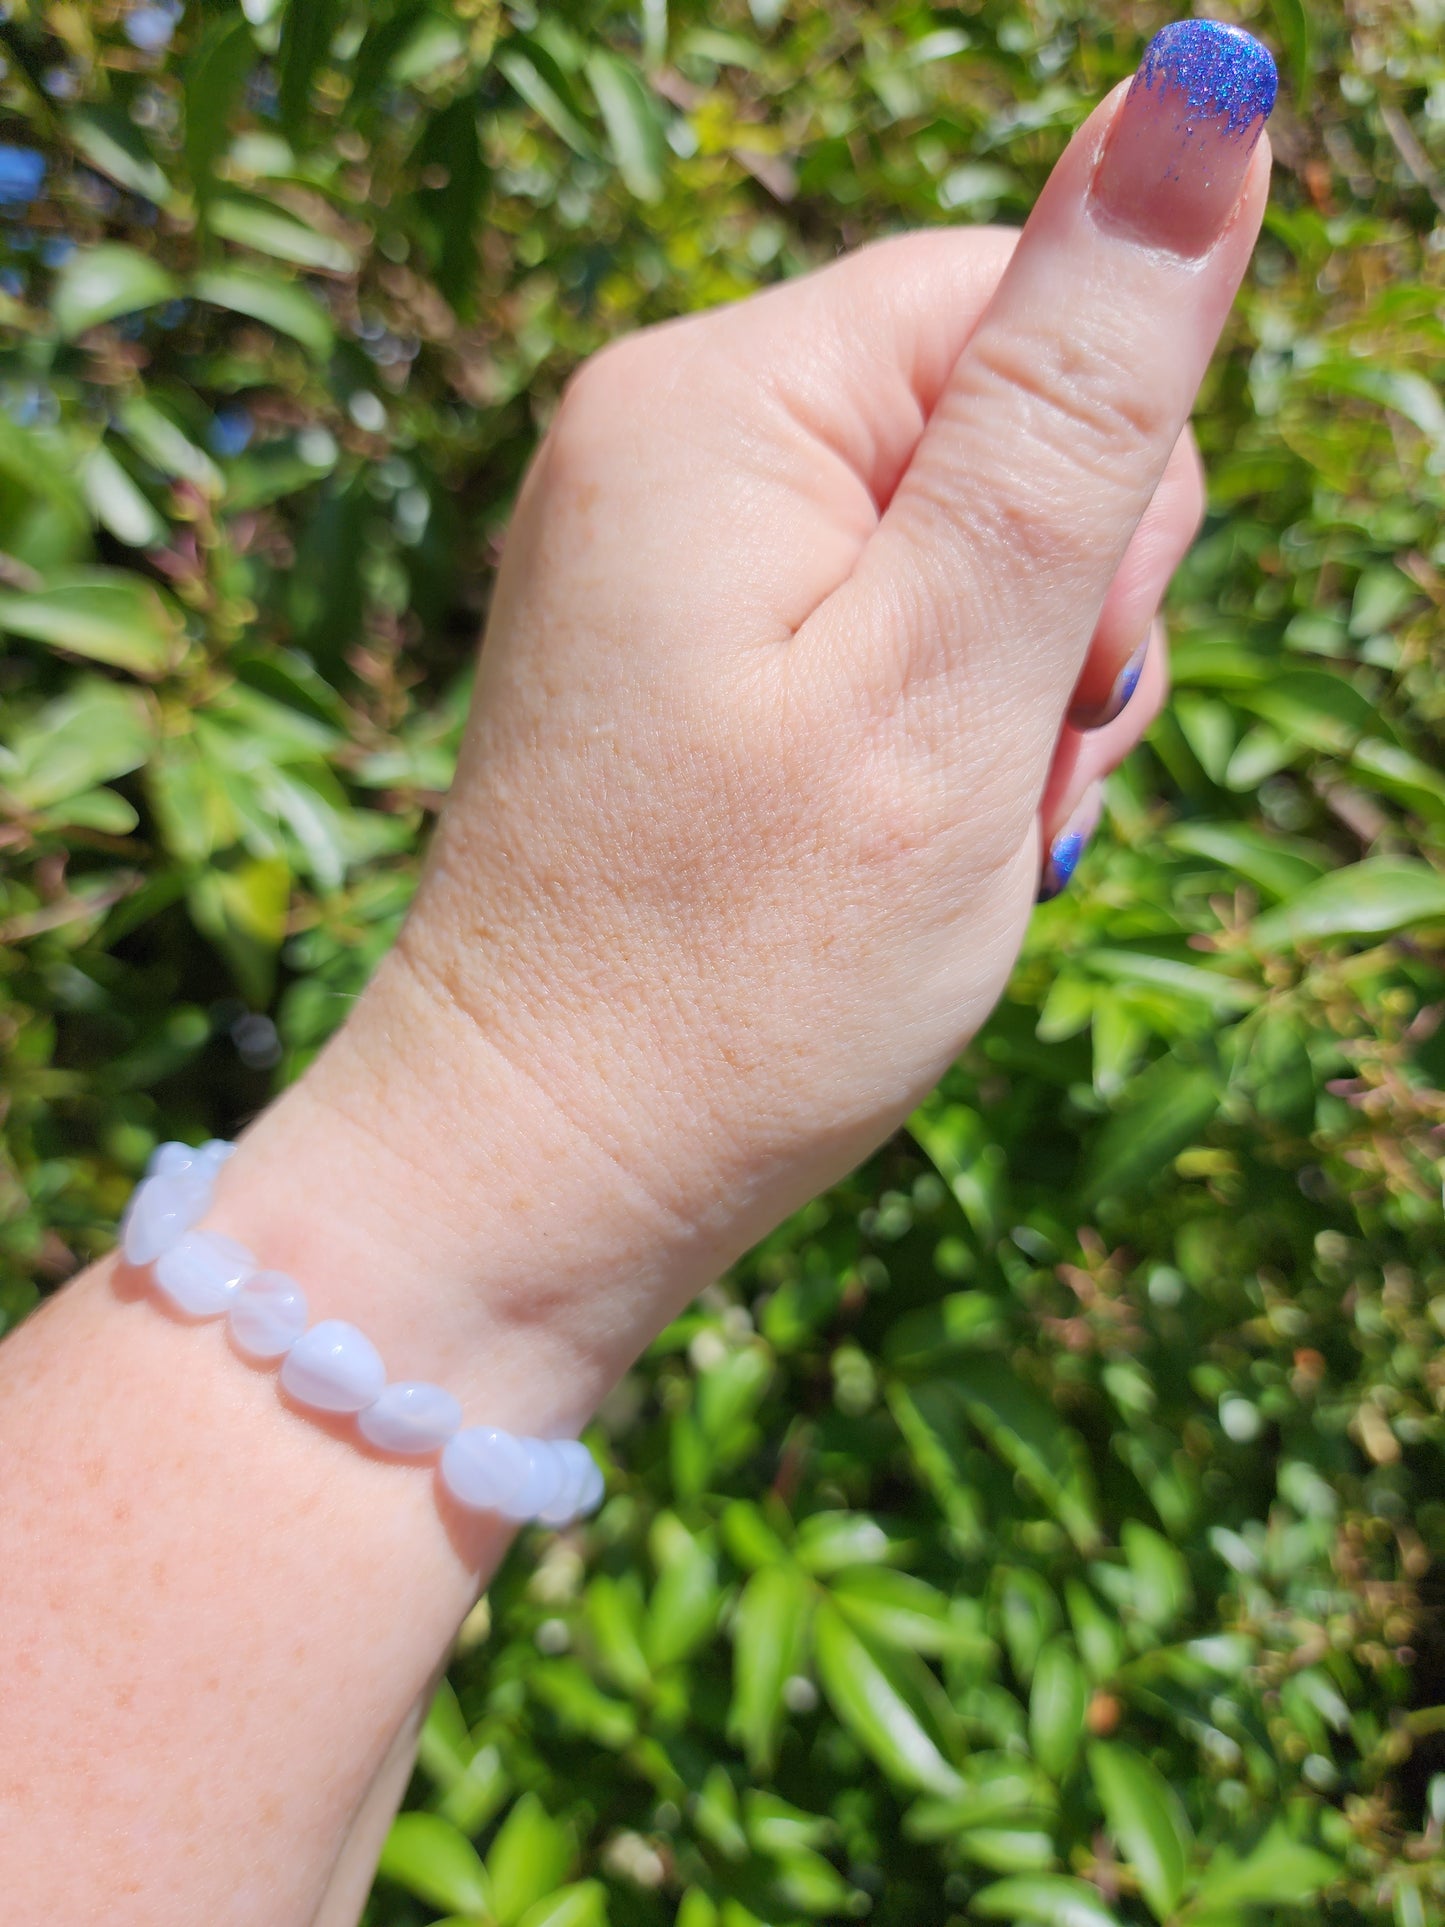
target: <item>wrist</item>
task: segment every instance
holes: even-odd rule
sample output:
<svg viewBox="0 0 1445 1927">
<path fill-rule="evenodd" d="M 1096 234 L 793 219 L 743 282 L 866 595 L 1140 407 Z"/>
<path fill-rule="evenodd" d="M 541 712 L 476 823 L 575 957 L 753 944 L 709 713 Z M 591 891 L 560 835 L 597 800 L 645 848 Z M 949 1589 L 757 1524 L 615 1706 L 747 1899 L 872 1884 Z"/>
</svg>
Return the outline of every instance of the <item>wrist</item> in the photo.
<svg viewBox="0 0 1445 1927">
<path fill-rule="evenodd" d="M 394 952 L 319 1060 L 246 1131 L 225 1172 L 207 1225 L 245 1241 L 269 1267 L 293 1274 L 306 1291 L 313 1316 L 353 1320 L 377 1343 L 391 1376 L 435 1379 L 460 1397 L 468 1417 L 535 1430 L 578 1429 L 653 1332 L 655 1303 L 676 1293 L 691 1235 L 547 1092 Z"/>
</svg>

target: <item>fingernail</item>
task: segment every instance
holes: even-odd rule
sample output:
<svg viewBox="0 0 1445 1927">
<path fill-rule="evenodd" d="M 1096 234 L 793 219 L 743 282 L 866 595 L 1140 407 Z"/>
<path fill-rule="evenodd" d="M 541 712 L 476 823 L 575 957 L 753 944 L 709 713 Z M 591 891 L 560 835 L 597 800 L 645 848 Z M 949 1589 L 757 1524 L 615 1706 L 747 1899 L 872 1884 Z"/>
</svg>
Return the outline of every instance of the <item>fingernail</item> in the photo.
<svg viewBox="0 0 1445 1927">
<path fill-rule="evenodd" d="M 1246 31 L 1217 21 L 1200 19 L 1170 23 L 1153 38 L 1107 137 L 1090 193 L 1096 219 L 1145 243 L 1191 257 L 1207 252 L 1226 226 L 1240 194 L 1251 155 L 1277 96 L 1277 70 L 1268 49 Z"/>
<path fill-rule="evenodd" d="M 1037 900 L 1042 903 L 1057 897 L 1069 884 L 1098 822 L 1101 809 L 1101 793 L 1098 784 L 1092 784 L 1063 828 L 1051 843 L 1043 868 Z"/>
<path fill-rule="evenodd" d="M 1120 716 L 1136 691 L 1142 675 L 1148 648 L 1147 637 L 1120 670 L 1105 701 L 1084 719 L 1077 722 L 1075 726 L 1093 730 L 1105 727 Z"/>
</svg>

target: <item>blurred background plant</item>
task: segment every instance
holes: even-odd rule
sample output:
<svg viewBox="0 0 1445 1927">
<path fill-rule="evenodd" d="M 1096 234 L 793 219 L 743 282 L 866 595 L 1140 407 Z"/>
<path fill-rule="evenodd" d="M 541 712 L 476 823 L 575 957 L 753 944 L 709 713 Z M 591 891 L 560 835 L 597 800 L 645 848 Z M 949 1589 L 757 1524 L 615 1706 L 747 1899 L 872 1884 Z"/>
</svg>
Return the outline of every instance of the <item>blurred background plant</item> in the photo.
<svg viewBox="0 0 1445 1927">
<path fill-rule="evenodd" d="M 729 1927 L 849 1919 L 1223 1926 L 1300 1918 L 1424 1927 L 1445 1917 L 1445 1248 L 1445 777 L 1441 777 L 1445 102 L 1442 0 L 1284 0 L 1226 10 L 1270 39 L 1283 67 L 1276 192 L 1253 275 L 1199 411 L 1213 514 L 1173 594 L 1175 702 L 1109 792 L 1106 830 L 1070 895 L 1042 911 L 1003 1008 L 933 1100 L 863 1171 L 785 1226 L 660 1339 L 597 1422 L 612 1497 L 591 1526 L 525 1542 L 467 1626 L 368 1911 L 376 1927 L 450 1919 L 523 1927 Z M 620 329 L 732 298 L 906 224 L 1021 218 L 1070 131 L 1169 14 L 1157 4 L 694 1 L 501 7 L 495 0 L 31 2 L 0 22 L 0 878 L 1 1325 L 106 1246 L 125 1193 L 158 1137 L 229 1132 L 311 1058 L 398 927 L 457 746 L 471 663 L 516 482 L 570 368 Z"/>
</svg>

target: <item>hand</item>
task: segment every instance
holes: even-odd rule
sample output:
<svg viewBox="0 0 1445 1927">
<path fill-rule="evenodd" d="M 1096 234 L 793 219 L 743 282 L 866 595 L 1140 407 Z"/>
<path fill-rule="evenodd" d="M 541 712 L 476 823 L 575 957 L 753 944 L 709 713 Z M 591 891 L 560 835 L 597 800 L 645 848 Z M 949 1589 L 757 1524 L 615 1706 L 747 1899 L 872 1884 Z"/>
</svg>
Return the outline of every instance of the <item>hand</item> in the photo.
<svg viewBox="0 0 1445 1927">
<path fill-rule="evenodd" d="M 519 1327 L 556 1348 L 578 1416 L 682 1300 L 779 1218 L 868 1153 L 937 1080 L 999 996 L 1038 891 L 1061 883 L 1097 805 L 1097 776 L 1129 745 L 1163 694 L 1164 654 L 1154 612 L 1200 515 L 1201 487 L 1186 417 L 1256 235 L 1267 186 L 1267 143 L 1254 144 L 1274 93 L 1269 55 L 1237 30 L 1187 22 L 1075 137 L 1020 239 L 995 230 L 927 233 L 884 243 L 750 302 L 641 333 L 602 353 L 573 381 L 524 487 L 507 543 L 461 767 L 413 918 L 342 1038 L 297 1095 L 254 1134 L 275 1155 L 297 1105 L 368 1115 L 387 1157 L 420 1170 L 406 1207 L 426 1229 L 426 1267 L 485 1313 L 491 1361 Z M 1115 707 L 1148 635 L 1140 692 L 1108 731 L 1080 733 Z M 355 1210 L 375 1225 L 370 1167 Z"/>
</svg>

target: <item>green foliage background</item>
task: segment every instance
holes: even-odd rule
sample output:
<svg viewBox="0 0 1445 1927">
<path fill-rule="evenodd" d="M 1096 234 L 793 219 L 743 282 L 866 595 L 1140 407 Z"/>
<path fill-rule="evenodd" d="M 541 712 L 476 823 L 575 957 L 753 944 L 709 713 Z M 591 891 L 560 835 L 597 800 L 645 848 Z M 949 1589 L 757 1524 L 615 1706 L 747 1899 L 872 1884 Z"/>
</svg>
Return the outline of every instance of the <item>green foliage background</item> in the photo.
<svg viewBox="0 0 1445 1927">
<path fill-rule="evenodd" d="M 1445 93 L 1442 0 L 1238 6 L 1281 55 L 1280 165 L 1265 240 L 1199 411 L 1213 514 L 1174 591 L 1174 705 L 1109 792 L 1107 826 L 1071 894 L 1043 911 L 997 1018 L 904 1135 L 775 1235 L 658 1341 L 594 1429 L 612 1495 L 594 1524 L 523 1544 L 466 1630 L 368 1914 L 381 1927 L 449 1917 L 537 1927 L 731 1927 L 827 1920 L 1101 1923 L 1433 1922 L 1445 1915 L 1442 1133 L 1445 1129 L 1445 778 L 1441 778 Z M 515 483 L 569 369 L 620 329 L 735 297 L 903 225 L 1022 216 L 1072 128 L 1168 15 L 1159 5 L 652 1 L 501 8 L 490 0 L 258 0 L 173 6 L 16 4 L 3 25 L 0 140 L 45 156 L 43 184 L 0 153 L 0 841 L 5 1150 L 0 1172 L 1 1324 L 107 1243 L 126 1192 L 158 1137 L 228 1132 L 310 1059 L 395 931 L 454 759 L 472 656 Z"/>
</svg>

